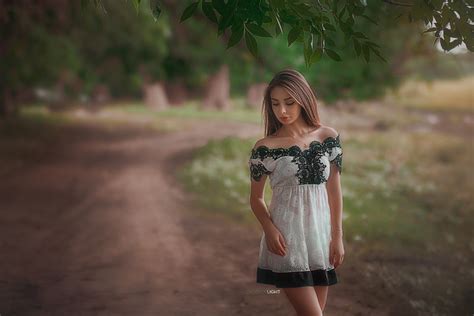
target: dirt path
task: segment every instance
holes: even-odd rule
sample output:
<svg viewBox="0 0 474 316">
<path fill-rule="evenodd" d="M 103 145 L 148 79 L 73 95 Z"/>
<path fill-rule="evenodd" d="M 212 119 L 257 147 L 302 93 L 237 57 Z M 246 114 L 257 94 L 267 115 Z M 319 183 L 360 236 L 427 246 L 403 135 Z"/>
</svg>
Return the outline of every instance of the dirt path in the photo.
<svg viewBox="0 0 474 316">
<path fill-rule="evenodd" d="M 193 149 L 203 145 L 210 139 L 231 135 L 245 137 L 259 134 L 258 126 L 239 123 L 201 124 L 195 128 L 177 133 L 160 134 L 136 127 L 127 127 L 113 133 L 94 126 L 82 125 L 63 129 L 61 138 L 26 165 L 8 172 L 0 184 L 1 211 L 0 216 L 0 315 L 244 315 L 292 315 L 292 310 L 282 291 L 269 291 L 274 287 L 255 284 L 254 280 L 260 231 L 240 225 L 220 216 L 206 216 L 193 213 L 184 192 L 174 178 L 174 172 L 189 156 Z M 356 291 L 358 276 L 348 259 L 340 275 L 342 282 L 330 289 L 326 315 L 385 315 L 382 305 L 375 303 L 377 299 Z"/>
</svg>

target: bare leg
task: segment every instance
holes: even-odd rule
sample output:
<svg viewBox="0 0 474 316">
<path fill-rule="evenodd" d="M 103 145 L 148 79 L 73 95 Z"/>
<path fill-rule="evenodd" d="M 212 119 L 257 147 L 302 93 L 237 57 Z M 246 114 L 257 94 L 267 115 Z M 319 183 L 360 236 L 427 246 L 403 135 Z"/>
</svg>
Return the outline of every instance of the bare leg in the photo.
<svg viewBox="0 0 474 316">
<path fill-rule="evenodd" d="M 322 312 L 319 303 L 317 295 L 313 287 L 309 286 L 304 287 L 290 288 L 283 288 L 286 295 L 296 311 L 298 316 L 322 316 Z"/>
<path fill-rule="evenodd" d="M 322 311 L 324 311 L 325 305 L 326 305 L 328 290 L 328 286 L 314 286 L 314 289 L 316 293 Z"/>
</svg>

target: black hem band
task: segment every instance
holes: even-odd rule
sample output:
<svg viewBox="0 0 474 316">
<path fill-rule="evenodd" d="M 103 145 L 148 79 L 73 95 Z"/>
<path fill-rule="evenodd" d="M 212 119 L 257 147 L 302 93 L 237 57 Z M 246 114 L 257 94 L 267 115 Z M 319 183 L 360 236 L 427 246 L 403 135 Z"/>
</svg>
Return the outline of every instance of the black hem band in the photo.
<svg viewBox="0 0 474 316">
<path fill-rule="evenodd" d="M 256 282 L 259 283 L 274 285 L 278 288 L 284 288 L 308 286 L 328 286 L 336 284 L 338 281 L 335 269 L 327 270 L 320 269 L 309 271 L 287 272 L 274 272 L 269 269 L 263 269 L 257 266 Z"/>
</svg>

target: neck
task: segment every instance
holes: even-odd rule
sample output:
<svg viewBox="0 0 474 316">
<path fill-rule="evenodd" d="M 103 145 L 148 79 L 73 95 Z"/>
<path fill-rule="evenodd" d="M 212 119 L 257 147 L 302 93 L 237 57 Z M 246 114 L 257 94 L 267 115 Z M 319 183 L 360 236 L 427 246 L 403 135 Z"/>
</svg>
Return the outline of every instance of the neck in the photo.
<svg viewBox="0 0 474 316">
<path fill-rule="evenodd" d="M 280 135 L 282 136 L 297 137 L 301 137 L 307 134 L 312 131 L 314 127 L 309 126 L 304 120 L 300 119 L 289 125 L 284 125 L 281 127 L 281 131 Z"/>
</svg>

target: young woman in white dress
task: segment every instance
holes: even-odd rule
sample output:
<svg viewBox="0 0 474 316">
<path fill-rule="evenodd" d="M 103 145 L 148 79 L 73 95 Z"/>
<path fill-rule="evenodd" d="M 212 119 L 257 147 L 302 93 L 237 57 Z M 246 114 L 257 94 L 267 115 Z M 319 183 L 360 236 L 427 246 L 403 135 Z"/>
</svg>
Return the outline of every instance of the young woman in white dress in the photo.
<svg viewBox="0 0 474 316">
<path fill-rule="evenodd" d="M 281 287 L 298 315 L 322 315 L 327 301 L 328 286 L 337 283 L 334 270 L 342 263 L 344 256 L 342 221 L 342 193 L 340 181 L 342 162 L 342 152 L 339 141 L 339 133 L 333 128 L 320 123 L 315 95 L 302 74 L 293 69 L 285 69 L 274 76 L 266 90 L 263 105 L 266 137 L 257 141 L 252 151 L 252 158 L 249 162 L 251 170 L 251 186 L 250 203 L 252 210 L 262 226 L 264 233 L 260 250 L 260 261 L 262 265 L 259 269 L 257 282 L 271 284 Z M 314 193 L 310 207 L 301 204 L 296 196 L 292 205 L 300 205 L 302 217 L 290 217 L 294 221 L 309 218 L 315 214 L 311 224 L 303 223 L 304 233 L 327 234 L 324 236 L 295 236 L 295 228 L 287 234 L 290 223 L 276 218 L 278 214 L 273 216 L 269 211 L 264 200 L 264 188 L 267 175 L 271 177 L 272 169 L 280 165 L 279 176 L 289 173 L 292 165 L 297 170 L 297 162 L 285 164 L 290 153 L 305 154 L 306 160 L 321 159 L 311 163 L 309 175 L 305 179 L 309 186 L 293 185 L 294 189 L 309 189 Z M 276 282 L 271 264 L 277 265 L 279 258 L 287 271 L 299 271 L 279 275 L 285 277 Z M 322 262 L 304 262 L 309 271 L 288 267 L 299 259 L 309 261 L 313 260 Z M 308 210 L 315 205 L 321 205 L 318 199 L 325 200 L 329 216 L 325 217 L 325 208 Z M 276 213 L 277 203 L 285 199 L 281 197 L 272 197 L 272 203 Z M 316 256 L 311 254 L 312 248 L 322 248 Z M 290 247 L 304 249 L 303 253 L 297 253 Z M 305 240 L 310 241 L 302 248 L 298 248 Z M 287 241 L 287 237 L 294 241 L 292 247 Z M 315 265 L 327 267 L 316 270 Z M 313 182 L 314 178 L 320 178 L 319 182 Z M 267 269 L 262 269 L 264 263 L 268 265 Z M 300 271 L 305 274 L 291 275 Z M 277 194 L 274 187 L 273 195 Z M 313 232 L 310 227 L 316 227 Z M 289 261 L 283 261 L 290 256 Z M 291 211 L 286 209 L 282 213 Z M 276 181 L 274 176 L 272 184 Z"/>
</svg>

